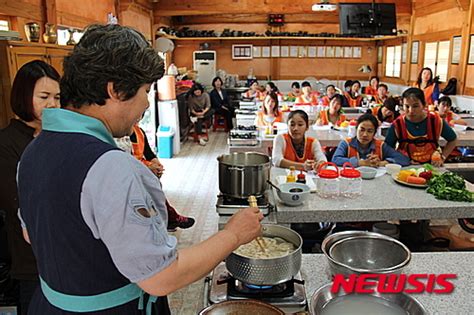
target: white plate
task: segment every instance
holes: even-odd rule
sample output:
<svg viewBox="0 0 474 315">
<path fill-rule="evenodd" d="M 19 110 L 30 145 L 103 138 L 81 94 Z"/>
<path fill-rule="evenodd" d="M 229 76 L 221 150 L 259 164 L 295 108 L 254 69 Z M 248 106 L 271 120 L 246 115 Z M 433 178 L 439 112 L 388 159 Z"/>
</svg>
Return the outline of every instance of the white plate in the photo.
<svg viewBox="0 0 474 315">
<path fill-rule="evenodd" d="M 392 174 L 392 179 L 396 182 L 403 185 L 416 188 L 427 188 L 428 186 L 428 184 L 421 185 L 417 184 L 409 183 L 402 181 L 398 179 L 398 173 L 396 174 Z"/>
</svg>

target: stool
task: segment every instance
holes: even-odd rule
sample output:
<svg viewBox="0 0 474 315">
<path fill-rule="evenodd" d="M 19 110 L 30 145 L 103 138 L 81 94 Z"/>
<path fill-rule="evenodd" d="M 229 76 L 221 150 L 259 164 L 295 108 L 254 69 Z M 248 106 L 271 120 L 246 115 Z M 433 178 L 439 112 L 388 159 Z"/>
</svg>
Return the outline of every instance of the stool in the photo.
<svg viewBox="0 0 474 315">
<path fill-rule="evenodd" d="M 205 120 L 203 123 L 202 128 L 203 126 L 203 133 L 200 135 L 202 136 L 209 140 L 208 130 L 210 127 L 210 122 L 209 120 Z M 188 135 L 188 137 L 192 137 L 194 142 L 199 142 L 199 134 L 198 136 L 195 130 L 195 123 L 193 123 L 192 128 Z"/>
<path fill-rule="evenodd" d="M 213 119 L 213 130 L 214 132 L 219 129 L 223 129 L 226 132 L 230 131 L 227 125 L 227 121 L 225 116 L 218 113 L 215 113 Z"/>
</svg>

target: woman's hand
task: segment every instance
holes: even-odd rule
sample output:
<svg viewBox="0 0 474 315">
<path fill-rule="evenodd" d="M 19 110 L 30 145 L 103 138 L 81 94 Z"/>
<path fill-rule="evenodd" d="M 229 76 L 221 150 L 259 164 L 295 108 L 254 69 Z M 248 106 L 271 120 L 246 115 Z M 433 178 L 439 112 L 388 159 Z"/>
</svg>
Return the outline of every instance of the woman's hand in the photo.
<svg viewBox="0 0 474 315">
<path fill-rule="evenodd" d="M 164 172 L 164 167 L 156 157 L 155 159 L 151 160 L 148 166 L 151 171 L 160 179 Z"/>
<path fill-rule="evenodd" d="M 303 165 L 305 171 L 309 171 L 313 169 L 314 167 L 315 161 L 313 160 L 306 160 Z"/>
<path fill-rule="evenodd" d="M 324 163 L 326 162 L 322 160 L 320 161 L 319 161 L 313 164 L 313 170 L 316 172 L 318 172 L 319 167 Z"/>
</svg>

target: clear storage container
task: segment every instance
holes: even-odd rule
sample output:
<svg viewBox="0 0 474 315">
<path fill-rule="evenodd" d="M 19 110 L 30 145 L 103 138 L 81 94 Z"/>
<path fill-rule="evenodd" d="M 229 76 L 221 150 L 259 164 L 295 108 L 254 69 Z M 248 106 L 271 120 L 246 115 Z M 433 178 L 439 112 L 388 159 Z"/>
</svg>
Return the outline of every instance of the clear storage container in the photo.
<svg viewBox="0 0 474 315">
<path fill-rule="evenodd" d="M 340 172 L 340 194 L 346 197 L 350 198 L 354 198 L 361 195 L 362 191 L 362 180 L 360 171 L 355 169 L 351 163 L 347 162 L 343 164 L 343 168 Z"/>
<path fill-rule="evenodd" d="M 318 170 L 317 191 L 319 195 L 323 198 L 336 198 L 339 194 L 340 189 L 339 176 L 339 171 L 337 167 L 334 163 L 330 162 L 326 162 L 320 165 Z"/>
</svg>

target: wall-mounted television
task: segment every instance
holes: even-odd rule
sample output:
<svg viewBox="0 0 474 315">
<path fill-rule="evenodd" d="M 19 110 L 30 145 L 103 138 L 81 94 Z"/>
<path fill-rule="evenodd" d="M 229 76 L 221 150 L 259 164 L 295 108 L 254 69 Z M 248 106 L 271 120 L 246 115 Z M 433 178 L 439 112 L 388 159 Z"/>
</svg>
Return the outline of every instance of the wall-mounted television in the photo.
<svg viewBox="0 0 474 315">
<path fill-rule="evenodd" d="M 359 35 L 363 36 L 372 35 L 397 35 L 396 18 L 396 7 L 394 3 L 340 3 L 339 6 L 340 33 L 347 35 Z"/>
</svg>

